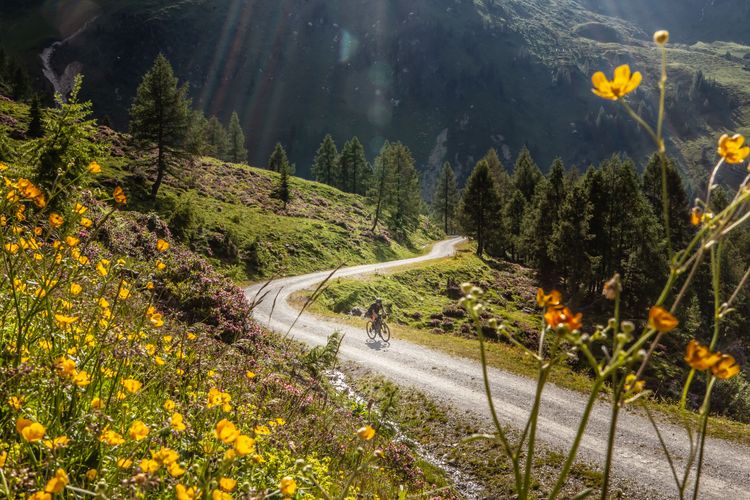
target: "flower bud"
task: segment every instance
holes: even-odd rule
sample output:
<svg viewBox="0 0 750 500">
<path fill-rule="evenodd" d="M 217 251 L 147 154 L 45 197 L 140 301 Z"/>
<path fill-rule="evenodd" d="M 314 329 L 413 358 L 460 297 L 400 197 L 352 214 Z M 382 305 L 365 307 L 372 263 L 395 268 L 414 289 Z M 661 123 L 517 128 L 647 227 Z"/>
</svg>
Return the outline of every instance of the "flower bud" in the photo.
<svg viewBox="0 0 750 500">
<path fill-rule="evenodd" d="M 664 46 L 668 42 L 669 38 L 669 32 L 665 30 L 659 30 L 654 33 L 653 38 L 654 42 L 658 45 Z"/>
<path fill-rule="evenodd" d="M 460 287 L 463 294 L 465 295 L 469 293 L 473 286 L 472 284 L 467 282 L 468 283 L 462 283 Z"/>
<path fill-rule="evenodd" d="M 634 331 L 635 327 L 635 326 L 632 322 L 628 321 L 623 321 L 621 324 L 621 328 L 624 333 L 626 334 L 630 334 Z"/>
</svg>

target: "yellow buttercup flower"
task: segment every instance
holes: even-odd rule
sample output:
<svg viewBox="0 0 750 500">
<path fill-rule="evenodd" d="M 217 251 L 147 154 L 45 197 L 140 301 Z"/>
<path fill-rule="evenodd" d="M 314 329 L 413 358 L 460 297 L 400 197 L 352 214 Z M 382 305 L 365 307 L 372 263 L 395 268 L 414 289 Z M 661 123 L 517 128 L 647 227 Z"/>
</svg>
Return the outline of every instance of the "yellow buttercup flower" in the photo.
<svg viewBox="0 0 750 500">
<path fill-rule="evenodd" d="M 66 447 L 70 441 L 67 436 L 62 436 L 49 440 L 44 440 L 43 443 L 48 449 L 54 450 Z"/>
<path fill-rule="evenodd" d="M 629 393 L 639 393 L 643 391 L 645 384 L 645 380 L 638 380 L 635 374 L 627 374 L 624 385 L 624 390 Z"/>
<path fill-rule="evenodd" d="M 164 409 L 168 411 L 171 411 L 175 409 L 176 405 L 176 404 L 173 400 L 169 399 L 167 399 L 164 404 Z"/>
<path fill-rule="evenodd" d="M 745 139 L 742 135 L 738 134 L 731 136 L 725 134 L 719 139 L 718 154 L 724 158 L 727 163 L 732 164 L 738 164 L 744 161 L 750 153 L 750 147 L 744 146 Z"/>
<path fill-rule="evenodd" d="M 98 397 L 94 397 L 91 403 L 91 407 L 95 409 L 100 409 L 103 407 L 103 403 L 102 399 Z"/>
<path fill-rule="evenodd" d="M 178 483 L 175 487 L 175 494 L 177 500 L 194 500 L 196 497 L 196 491 L 195 487 L 188 488 Z"/>
<path fill-rule="evenodd" d="M 253 372 L 249 370 L 247 371 L 246 371 L 245 375 L 247 379 L 251 380 L 256 377 L 256 374 Z"/>
<path fill-rule="evenodd" d="M 16 428 L 18 433 L 28 442 L 37 442 L 43 439 L 46 432 L 46 428 L 40 424 L 24 418 L 21 418 L 16 421 Z"/>
<path fill-rule="evenodd" d="M 87 372 L 82 370 L 77 373 L 73 378 L 73 382 L 76 386 L 81 387 L 85 387 L 91 384 L 91 377 Z"/>
<path fill-rule="evenodd" d="M 224 492 L 220 490 L 214 490 L 212 493 L 212 500 L 232 500 L 232 496 L 228 493 Z"/>
<path fill-rule="evenodd" d="M 226 419 L 222 419 L 216 426 L 215 430 L 215 434 L 217 438 L 225 444 L 230 444 L 236 440 L 240 436 L 240 432 L 233 423 Z"/>
<path fill-rule="evenodd" d="M 116 465 L 120 468 L 126 469 L 131 467 L 133 463 L 130 459 L 121 458 L 116 461 Z"/>
<path fill-rule="evenodd" d="M 592 77 L 593 93 L 605 99 L 612 100 L 617 100 L 636 89 L 640 84 L 642 80 L 642 76 L 640 72 L 631 73 L 630 65 L 624 64 L 615 69 L 613 80 L 608 80 L 604 73 L 600 71 L 595 73 Z"/>
<path fill-rule="evenodd" d="M 157 461 L 163 464 L 168 465 L 175 463 L 179 460 L 179 453 L 172 449 L 164 447 L 161 447 L 159 451 L 155 452 L 151 451 L 152 459 Z"/>
<path fill-rule="evenodd" d="M 232 492 L 236 488 L 237 482 L 236 480 L 226 477 L 222 477 L 219 481 L 219 486 L 223 491 L 228 492 Z"/>
<path fill-rule="evenodd" d="M 142 387 L 142 383 L 136 380 L 132 379 L 124 379 L 121 383 L 125 389 L 129 392 L 133 394 L 137 393 Z"/>
<path fill-rule="evenodd" d="M 561 293 L 557 290 L 553 290 L 547 295 L 542 288 L 538 288 L 537 293 L 537 302 L 540 307 L 556 306 L 560 304 L 562 299 Z"/>
<path fill-rule="evenodd" d="M 170 248 L 170 244 L 166 241 L 161 239 L 157 239 L 156 247 L 157 251 L 161 252 L 165 252 L 166 251 Z"/>
<path fill-rule="evenodd" d="M 363 440 L 368 441 L 373 439 L 376 433 L 376 431 L 369 425 L 360 428 L 357 432 L 358 437 Z"/>
<path fill-rule="evenodd" d="M 38 491 L 34 493 L 27 497 L 27 500 L 51 500 L 52 498 L 51 494 L 46 492 L 40 491 Z"/>
<path fill-rule="evenodd" d="M 567 328 L 570 331 L 579 330 L 582 326 L 582 313 L 573 314 L 571 310 L 567 307 L 556 306 L 548 309 L 544 315 L 544 319 L 550 327 L 556 329 L 563 326 Z"/>
<path fill-rule="evenodd" d="M 80 239 L 72 236 L 67 236 L 65 239 L 66 244 L 71 248 L 76 246 L 80 243 Z"/>
<path fill-rule="evenodd" d="M 186 469 L 182 468 L 178 463 L 174 462 L 166 466 L 168 472 L 171 476 L 176 478 L 181 476 L 185 474 L 186 470 Z"/>
<path fill-rule="evenodd" d="M 6 463 L 8 454 L 7 451 L 3 451 L 1 452 L 0 453 L 0 470 L 4 468 Z"/>
<path fill-rule="evenodd" d="M 269 428 L 265 425 L 259 425 L 255 426 L 254 431 L 256 435 L 267 435 L 271 434 L 271 432 Z"/>
<path fill-rule="evenodd" d="M 711 352 L 709 348 L 701 344 L 695 340 L 691 340 L 687 345 L 686 352 L 684 359 L 693 369 L 700 371 L 705 371 L 713 366 L 721 360 L 721 353 Z"/>
<path fill-rule="evenodd" d="M 113 196 L 114 199 L 117 204 L 123 204 L 123 205 L 127 203 L 127 198 L 122 187 L 118 186 L 114 189 Z"/>
<path fill-rule="evenodd" d="M 655 306 L 650 309 L 648 323 L 649 327 L 661 333 L 665 333 L 674 329 L 678 326 L 679 322 L 671 313 L 662 307 L 658 306 Z"/>
<path fill-rule="evenodd" d="M 186 425 L 184 424 L 183 417 L 180 413 L 174 413 L 170 418 L 170 425 L 172 429 L 178 432 L 184 431 L 186 429 Z"/>
<path fill-rule="evenodd" d="M 160 462 L 150 459 L 144 459 L 140 462 L 139 466 L 144 473 L 152 474 L 157 472 L 161 466 Z"/>
<path fill-rule="evenodd" d="M 234 446 L 234 450 L 237 454 L 241 456 L 245 456 L 249 454 L 254 452 L 255 448 L 255 440 L 248 436 L 244 435 L 240 435 L 235 439 Z"/>
<path fill-rule="evenodd" d="M 711 370 L 714 376 L 720 379 L 729 379 L 737 375 L 740 371 L 740 367 L 736 360 L 731 355 L 722 354 L 720 359 L 715 365 L 711 366 Z"/>
<path fill-rule="evenodd" d="M 46 485 L 44 490 L 46 493 L 55 494 L 62 492 L 67 484 L 69 483 L 69 479 L 65 471 L 60 468 L 56 472 L 54 477 L 48 481 Z"/>
<path fill-rule="evenodd" d="M 8 399 L 8 403 L 10 407 L 17 411 L 18 411 L 22 408 L 23 404 L 23 398 L 21 397 L 16 396 L 12 396 Z"/>
<path fill-rule="evenodd" d="M 297 484 L 294 478 L 290 476 L 285 476 L 287 477 L 282 478 L 279 484 L 279 489 L 282 495 L 287 497 L 291 497 L 296 493 L 297 489 Z"/>
<path fill-rule="evenodd" d="M 51 227 L 56 228 L 61 227 L 64 222 L 64 218 L 59 214 L 54 212 L 50 214 L 49 218 L 49 222 Z"/>
<path fill-rule="evenodd" d="M 95 469 L 89 469 L 86 473 L 86 478 L 90 481 L 94 481 L 96 478 L 98 474 L 98 471 Z"/>
<path fill-rule="evenodd" d="M 118 433 L 112 430 L 105 429 L 99 437 L 99 441 L 103 443 L 107 444 L 111 446 L 117 446 L 124 443 L 125 439 Z"/>
<path fill-rule="evenodd" d="M 58 374 L 64 377 L 71 378 L 75 377 L 76 371 L 76 366 L 75 361 L 69 358 L 61 357 L 56 360 L 55 365 L 56 370 Z"/>
<path fill-rule="evenodd" d="M 143 422 L 139 420 L 135 420 L 131 425 L 128 431 L 128 434 L 130 438 L 136 441 L 139 441 L 146 438 L 149 433 L 149 429 L 147 425 Z"/>
</svg>

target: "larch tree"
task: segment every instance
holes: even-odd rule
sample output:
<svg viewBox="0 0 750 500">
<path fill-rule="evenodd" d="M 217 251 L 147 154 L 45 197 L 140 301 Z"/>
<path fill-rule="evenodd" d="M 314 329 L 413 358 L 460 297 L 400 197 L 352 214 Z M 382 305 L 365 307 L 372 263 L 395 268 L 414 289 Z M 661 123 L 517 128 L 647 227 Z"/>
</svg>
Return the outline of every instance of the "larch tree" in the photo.
<svg viewBox="0 0 750 500">
<path fill-rule="evenodd" d="M 168 60 L 161 53 L 156 59 L 154 65 L 144 76 L 130 110 L 130 131 L 134 141 L 142 148 L 151 150 L 156 153 L 155 165 L 156 169 L 156 178 L 152 186 L 151 198 L 155 201 L 162 182 L 170 167 L 180 158 L 185 156 L 184 147 L 189 125 L 189 112 L 190 102 L 187 97 L 188 85 L 180 85 Z"/>
<path fill-rule="evenodd" d="M 390 227 L 396 231 L 401 237 L 406 237 L 418 224 L 421 201 L 419 182 L 419 178 L 411 152 L 403 143 L 398 142 L 390 145 L 394 153 L 389 157 L 392 162 L 391 170 L 392 178 L 390 184 L 391 188 L 389 193 L 388 202 L 390 210 Z"/>
<path fill-rule="evenodd" d="M 247 161 L 247 150 L 245 146 L 246 142 L 245 135 L 241 126 L 238 114 L 235 110 L 231 116 L 227 133 L 228 148 L 227 149 L 227 160 L 234 163 L 242 163 Z"/>
<path fill-rule="evenodd" d="M 375 211 L 373 215 L 373 223 L 371 231 L 375 231 L 378 224 L 381 220 L 385 206 L 391 177 L 391 173 L 390 169 L 393 163 L 391 159 L 393 152 L 389 142 L 387 140 L 382 147 L 380 152 L 375 160 L 373 177 L 368 196 L 375 207 Z"/>
<path fill-rule="evenodd" d="M 523 195 L 526 201 L 530 201 L 534 193 L 536 185 L 543 177 L 542 172 L 534 161 L 528 148 L 523 147 L 519 154 L 515 164 L 512 180 L 515 186 Z"/>
<path fill-rule="evenodd" d="M 503 238 L 502 231 L 496 231 L 500 222 L 501 206 L 495 182 L 490 172 L 488 164 L 485 160 L 480 160 L 475 167 L 467 181 L 460 204 L 459 215 L 461 226 L 466 233 L 477 241 L 477 255 L 481 257 L 490 243 L 491 239 L 495 240 Z M 494 241 L 493 246 L 502 247 L 499 241 Z"/>
<path fill-rule="evenodd" d="M 459 200 L 459 194 L 457 188 L 455 174 L 449 162 L 445 162 L 437 178 L 433 195 L 432 207 L 433 213 L 440 221 L 446 234 L 450 234 L 454 227 L 454 221 Z"/>
<path fill-rule="evenodd" d="M 336 145 L 331 135 L 327 134 L 319 147 L 314 158 L 311 172 L 316 181 L 335 186 L 339 175 L 339 156 Z"/>
</svg>

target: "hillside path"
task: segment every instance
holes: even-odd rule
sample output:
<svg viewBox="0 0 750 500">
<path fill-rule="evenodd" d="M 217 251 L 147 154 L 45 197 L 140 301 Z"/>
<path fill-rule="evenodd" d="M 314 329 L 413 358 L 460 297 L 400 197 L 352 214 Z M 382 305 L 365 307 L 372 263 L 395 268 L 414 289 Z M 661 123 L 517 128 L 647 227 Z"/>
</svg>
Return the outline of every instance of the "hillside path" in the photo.
<svg viewBox="0 0 750 500">
<path fill-rule="evenodd" d="M 481 367 L 476 361 L 454 357 L 394 337 L 389 345 L 367 340 L 363 320 L 361 328 L 305 313 L 299 319 L 289 336 L 312 346 L 324 345 L 329 334 L 336 330 L 345 334 L 340 351 L 340 358 L 358 363 L 402 385 L 410 386 L 454 407 L 463 413 L 470 413 L 490 424 L 488 405 L 484 394 Z M 616 474 L 642 484 L 644 488 L 639 498 L 677 498 L 676 487 L 653 428 L 645 417 L 628 410 L 621 413 L 616 445 Z M 750 449 L 724 440 L 707 439 L 704 470 L 701 482 L 701 498 L 732 499 L 750 499 Z M 573 441 L 576 426 L 585 405 L 585 396 L 547 383 L 544 394 L 538 433 L 548 446 L 566 448 Z M 293 293 L 317 286 L 331 271 L 324 271 L 301 276 L 279 279 L 269 284 L 270 294 L 254 311 L 255 319 L 284 335 L 300 312 L 287 301 Z M 522 428 L 535 393 L 535 381 L 500 370 L 490 369 L 490 377 L 497 410 L 502 423 L 517 428 Z M 595 406 L 579 452 L 579 459 L 596 464 L 603 464 L 608 431 L 609 407 L 603 400 Z M 350 277 L 369 274 L 395 267 L 452 256 L 463 238 L 454 238 L 436 243 L 428 254 L 411 259 L 350 267 L 339 270 L 333 277 Z M 661 424 L 662 435 L 679 460 L 684 460 L 688 453 L 684 430 L 680 427 Z M 250 300 L 262 285 L 254 285 L 244 291 Z M 273 316 L 269 319 L 273 301 L 278 292 Z"/>
</svg>

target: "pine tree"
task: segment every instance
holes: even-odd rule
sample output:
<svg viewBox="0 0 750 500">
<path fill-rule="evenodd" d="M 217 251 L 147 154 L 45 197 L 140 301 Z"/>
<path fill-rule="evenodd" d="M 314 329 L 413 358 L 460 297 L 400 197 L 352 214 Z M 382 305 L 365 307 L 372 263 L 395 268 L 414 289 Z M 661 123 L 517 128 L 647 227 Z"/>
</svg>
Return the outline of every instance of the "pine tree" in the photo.
<svg viewBox="0 0 750 500">
<path fill-rule="evenodd" d="M 212 116 L 208 121 L 205 132 L 207 145 L 206 154 L 223 160 L 226 160 L 226 152 L 229 146 L 228 142 L 227 131 L 216 116 Z"/>
<path fill-rule="evenodd" d="M 507 233 L 508 246 L 511 252 L 511 259 L 518 262 L 524 254 L 524 250 L 521 235 L 523 224 L 524 215 L 526 211 L 527 202 L 521 190 L 516 188 L 512 192 L 509 198 L 504 201 L 503 212 L 503 219 L 505 222 L 505 229 Z"/>
<path fill-rule="evenodd" d="M 400 236 L 404 238 L 417 227 L 421 202 L 419 179 L 412 154 L 406 146 L 399 142 L 390 146 L 394 153 L 389 157 L 393 163 L 390 169 L 392 176 L 390 184 L 391 188 L 389 193 L 388 202 L 390 213 L 390 226 Z"/>
<path fill-rule="evenodd" d="M 332 186 L 336 185 L 339 174 L 339 155 L 334 141 L 331 135 L 327 133 L 316 153 L 311 170 L 313 177 L 318 181 Z"/>
<path fill-rule="evenodd" d="M 289 163 L 287 155 L 285 150 L 281 144 L 277 143 L 269 159 L 268 164 L 268 169 L 279 173 L 285 168 L 289 168 Z"/>
<path fill-rule="evenodd" d="M 501 241 L 503 236 L 502 231 L 497 231 L 500 220 L 501 207 L 494 180 L 490 172 L 488 164 L 485 160 L 480 160 L 475 167 L 467 181 L 460 204 L 459 214 L 461 226 L 466 233 L 477 241 L 477 255 L 482 256 L 491 240 L 496 247 L 502 247 Z"/>
<path fill-rule="evenodd" d="M 247 150 L 245 147 L 245 136 L 241 126 L 237 112 L 236 111 L 232 113 L 227 133 L 228 146 L 227 153 L 227 157 L 228 161 L 235 163 L 247 162 Z"/>
<path fill-rule="evenodd" d="M 27 131 L 27 135 L 31 138 L 39 138 L 44 135 L 44 131 L 42 123 L 42 114 L 40 101 L 38 95 L 35 94 L 31 102 L 29 113 L 30 122 Z"/>
<path fill-rule="evenodd" d="M 530 201 L 533 195 L 537 183 L 542 179 L 543 175 L 541 171 L 533 159 L 528 149 L 523 147 L 516 161 L 513 174 L 513 183 L 523 196 L 526 201 Z"/>
<path fill-rule="evenodd" d="M 437 178 L 433 195 L 432 208 L 433 213 L 442 224 L 445 233 L 449 234 L 453 231 L 454 220 L 459 199 L 455 176 L 452 168 L 449 162 L 445 162 Z"/>
<path fill-rule="evenodd" d="M 184 147 L 189 124 L 189 110 L 190 102 L 187 97 L 187 85 L 179 86 L 170 63 L 161 53 L 156 59 L 154 65 L 145 75 L 139 87 L 130 111 L 130 130 L 134 140 L 142 147 L 148 147 L 156 151 L 156 163 L 157 175 L 151 191 L 151 198 L 155 201 L 164 176 L 168 171 L 169 166 L 178 158 L 184 155 Z"/>
<path fill-rule="evenodd" d="M 342 189 L 357 194 L 365 194 L 370 169 L 365 154 L 364 147 L 356 136 L 346 142 L 341 151 L 339 160 L 341 173 L 346 172 L 346 182 L 342 177 Z"/>
</svg>

